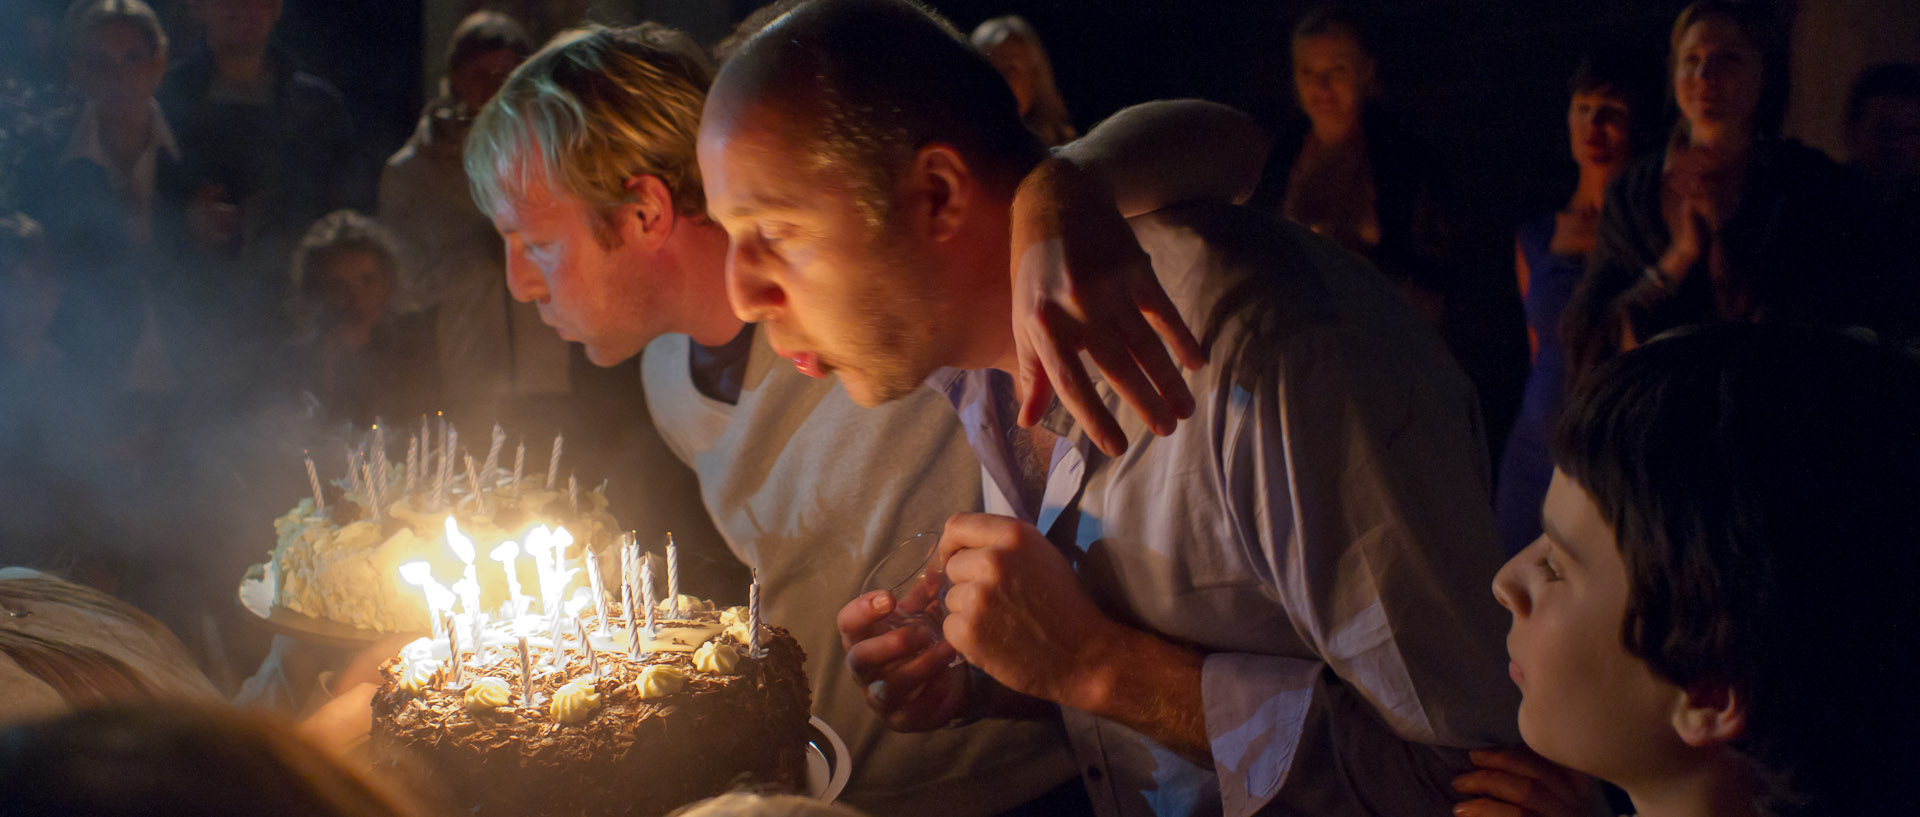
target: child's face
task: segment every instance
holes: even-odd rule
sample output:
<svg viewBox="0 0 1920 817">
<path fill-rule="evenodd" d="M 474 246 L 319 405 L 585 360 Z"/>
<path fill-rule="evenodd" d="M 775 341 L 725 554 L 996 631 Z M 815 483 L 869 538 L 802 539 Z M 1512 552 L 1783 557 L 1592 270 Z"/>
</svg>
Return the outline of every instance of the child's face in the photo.
<svg viewBox="0 0 1920 817">
<path fill-rule="evenodd" d="M 1523 694 L 1518 725 L 1526 743 L 1542 757 L 1627 787 L 1650 776 L 1671 774 L 1687 764 L 1672 719 L 1685 699 L 1679 688 L 1657 677 L 1646 663 L 1628 653 L 1621 637 L 1629 582 L 1615 535 L 1587 491 L 1556 468 L 1543 508 L 1544 534 L 1505 565 L 1494 579 L 1494 594 L 1513 616 L 1507 641 L 1511 675 Z"/>
</svg>

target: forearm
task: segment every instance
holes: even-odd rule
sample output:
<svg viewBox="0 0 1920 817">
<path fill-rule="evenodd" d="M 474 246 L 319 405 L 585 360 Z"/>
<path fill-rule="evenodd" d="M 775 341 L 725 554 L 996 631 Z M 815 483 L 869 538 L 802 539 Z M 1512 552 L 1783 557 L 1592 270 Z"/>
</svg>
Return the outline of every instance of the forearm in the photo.
<svg viewBox="0 0 1920 817">
<path fill-rule="evenodd" d="M 1099 178 L 1110 190 L 1122 215 L 1130 218 L 1190 199 L 1244 202 L 1259 181 L 1268 145 L 1268 135 L 1247 115 L 1226 105 L 1190 99 L 1142 103 L 1117 112 L 1080 139 L 1053 150 L 1054 160 L 1066 162 Z"/>
<path fill-rule="evenodd" d="M 1203 655 L 1195 649 L 1176 644 L 1145 632 L 1117 626 L 1112 637 L 1094 640 L 1083 646 L 1085 654 L 1078 662 L 1085 670 L 1062 704 L 1119 723 L 1200 764 L 1211 764 L 1212 756 L 1206 731 L 1202 681 Z"/>
</svg>

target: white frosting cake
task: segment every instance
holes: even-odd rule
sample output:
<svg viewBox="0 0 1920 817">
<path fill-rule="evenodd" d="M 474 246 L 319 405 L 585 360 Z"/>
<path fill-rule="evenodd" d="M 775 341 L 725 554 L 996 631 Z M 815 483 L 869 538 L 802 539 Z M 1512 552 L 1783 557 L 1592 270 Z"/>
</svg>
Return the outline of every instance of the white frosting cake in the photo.
<svg viewBox="0 0 1920 817">
<path fill-rule="evenodd" d="M 394 633 L 424 632 L 432 628 L 422 590 L 401 579 L 400 565 L 425 560 L 439 576 L 458 576 L 462 564 L 447 543 L 446 520 L 451 514 L 461 533 L 473 542 L 478 582 L 490 608 L 508 598 L 508 580 L 501 562 L 490 555 L 505 541 L 525 547 L 536 528 L 565 529 L 571 537 L 570 558 L 577 559 L 587 545 L 598 551 L 612 543 L 619 529 L 600 490 L 579 490 L 577 513 L 569 504 L 567 492 L 543 489 L 527 477 L 515 492 L 511 473 L 498 470 L 490 486 L 484 485 L 478 502 L 463 485 L 438 503 L 426 490 L 404 495 L 404 470 L 390 466 L 389 494 L 380 522 L 371 517 L 365 488 L 331 498 L 325 511 L 316 513 L 314 499 L 306 497 L 274 523 L 278 541 L 267 564 L 276 607 L 365 630 Z M 522 586 L 531 588 L 539 581 L 531 558 L 513 558 Z M 582 574 L 569 583 L 576 586 L 586 581 Z"/>
</svg>

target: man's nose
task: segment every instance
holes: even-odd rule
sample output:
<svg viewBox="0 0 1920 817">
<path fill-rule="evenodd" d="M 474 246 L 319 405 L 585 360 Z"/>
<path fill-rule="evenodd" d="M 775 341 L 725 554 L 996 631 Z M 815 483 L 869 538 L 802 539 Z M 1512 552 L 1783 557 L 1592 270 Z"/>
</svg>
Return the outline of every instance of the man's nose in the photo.
<svg viewBox="0 0 1920 817">
<path fill-rule="evenodd" d="M 770 271 L 764 257 L 758 249 L 736 242 L 730 246 L 726 268 L 726 277 L 729 300 L 737 316 L 744 322 L 762 322 L 786 303 L 785 293 Z"/>
</svg>

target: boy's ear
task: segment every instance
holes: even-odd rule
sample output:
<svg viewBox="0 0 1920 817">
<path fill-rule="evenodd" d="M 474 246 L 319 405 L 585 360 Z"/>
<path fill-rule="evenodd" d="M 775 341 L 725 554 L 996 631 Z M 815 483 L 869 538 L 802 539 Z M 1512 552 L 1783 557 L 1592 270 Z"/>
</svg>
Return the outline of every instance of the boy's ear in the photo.
<svg viewBox="0 0 1920 817">
<path fill-rule="evenodd" d="M 1728 685 L 1718 682 L 1702 682 L 1682 692 L 1677 701 L 1672 719 L 1675 730 L 1682 740 L 1690 746 L 1701 748 L 1727 744 L 1744 734 L 1745 710 L 1743 697 Z"/>
</svg>

